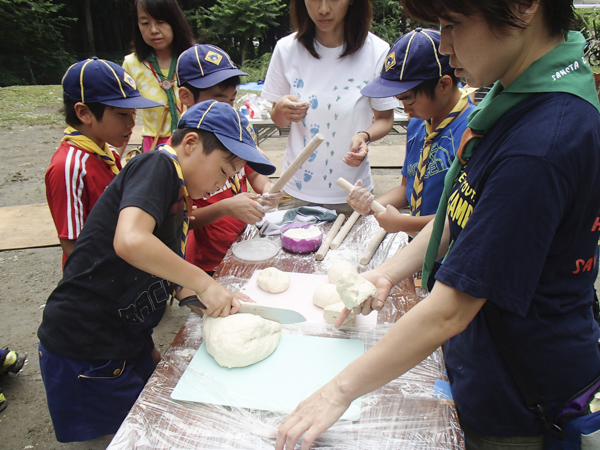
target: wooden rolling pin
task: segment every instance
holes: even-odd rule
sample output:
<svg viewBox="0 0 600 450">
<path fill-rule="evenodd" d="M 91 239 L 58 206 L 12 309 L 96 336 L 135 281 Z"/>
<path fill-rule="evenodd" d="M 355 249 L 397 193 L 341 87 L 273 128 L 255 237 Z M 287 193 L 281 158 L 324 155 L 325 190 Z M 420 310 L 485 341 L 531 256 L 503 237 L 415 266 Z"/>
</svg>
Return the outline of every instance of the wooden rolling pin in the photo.
<svg viewBox="0 0 600 450">
<path fill-rule="evenodd" d="M 360 213 L 354 211 L 352 214 L 330 244 L 330 249 L 337 249 L 340 245 L 354 224 L 358 219 L 360 217 Z"/>
<path fill-rule="evenodd" d="M 325 137 L 318 132 L 311 140 L 302 151 L 290 165 L 282 174 L 279 179 L 275 182 L 269 192 L 274 193 L 281 191 L 286 184 L 310 156 L 323 141 Z"/>
<path fill-rule="evenodd" d="M 364 265 L 368 264 L 372 257 L 375 252 L 382 241 L 385 237 L 387 233 L 384 229 L 380 227 L 379 229 L 360 258 L 360 263 Z"/>
<path fill-rule="evenodd" d="M 323 260 L 330 246 L 330 245 L 337 233 L 345 219 L 345 214 L 340 214 L 332 226 L 325 239 L 318 250 L 315 255 L 316 260 L 320 261 Z"/>
<path fill-rule="evenodd" d="M 340 177 L 337 181 L 336 184 L 346 191 L 350 193 L 354 188 L 354 185 L 353 185 L 349 182 L 343 178 Z M 371 209 L 376 213 L 385 212 L 386 208 L 376 201 L 374 199 L 371 204 Z"/>
</svg>

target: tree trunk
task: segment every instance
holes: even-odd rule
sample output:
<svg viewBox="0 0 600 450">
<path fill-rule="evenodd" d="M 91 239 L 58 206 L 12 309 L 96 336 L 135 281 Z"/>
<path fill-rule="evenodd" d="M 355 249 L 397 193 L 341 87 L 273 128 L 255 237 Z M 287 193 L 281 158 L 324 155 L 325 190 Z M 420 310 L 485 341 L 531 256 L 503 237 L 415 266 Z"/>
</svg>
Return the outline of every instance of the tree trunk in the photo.
<svg viewBox="0 0 600 450">
<path fill-rule="evenodd" d="M 94 38 L 92 17 L 91 13 L 90 0 L 83 0 L 84 12 L 85 21 L 86 25 L 87 37 L 86 35 L 87 41 L 87 45 L 89 53 L 90 51 L 90 56 L 95 55 L 96 51 Z"/>
<path fill-rule="evenodd" d="M 242 38 L 241 60 L 240 67 L 242 67 L 245 61 L 246 57 L 247 47 L 248 43 L 248 39 L 246 38 Z"/>
</svg>

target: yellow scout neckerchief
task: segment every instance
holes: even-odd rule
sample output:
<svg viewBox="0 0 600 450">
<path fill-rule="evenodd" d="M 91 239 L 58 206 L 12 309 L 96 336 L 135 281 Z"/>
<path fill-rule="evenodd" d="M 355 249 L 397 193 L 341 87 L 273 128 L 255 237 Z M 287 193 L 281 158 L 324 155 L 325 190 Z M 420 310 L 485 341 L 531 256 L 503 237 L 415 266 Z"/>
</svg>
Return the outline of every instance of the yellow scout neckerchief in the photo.
<svg viewBox="0 0 600 450">
<path fill-rule="evenodd" d="M 120 171 L 116 163 L 116 160 L 113 153 L 110 149 L 107 143 L 104 144 L 104 148 L 102 149 L 94 142 L 89 138 L 77 130 L 70 126 L 64 130 L 64 135 L 61 141 L 71 141 L 79 147 L 85 150 L 98 155 L 110 168 L 115 175 L 118 175 L 119 171 Z"/>
<path fill-rule="evenodd" d="M 430 151 L 434 138 L 457 117 L 459 116 L 468 103 L 469 90 L 461 90 L 461 96 L 459 100 L 447 117 L 442 121 L 436 129 L 432 131 L 430 121 L 425 121 L 427 136 L 425 140 L 423 149 L 421 153 L 414 181 L 413 190 L 411 197 L 410 207 L 412 216 L 420 216 L 424 181 L 428 165 Z"/>
</svg>

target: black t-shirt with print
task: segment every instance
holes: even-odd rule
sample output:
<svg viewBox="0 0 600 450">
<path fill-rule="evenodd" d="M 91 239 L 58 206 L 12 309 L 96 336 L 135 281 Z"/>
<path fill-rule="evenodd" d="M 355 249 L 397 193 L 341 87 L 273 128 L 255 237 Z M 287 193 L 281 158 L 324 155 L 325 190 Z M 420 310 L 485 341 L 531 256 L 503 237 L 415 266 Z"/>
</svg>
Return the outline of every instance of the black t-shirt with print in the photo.
<svg viewBox="0 0 600 450">
<path fill-rule="evenodd" d="M 184 200 L 180 182 L 173 163 L 168 156 L 160 152 L 152 152 L 135 157 L 109 185 L 92 210 L 76 243 L 74 250 L 65 263 L 63 278 L 48 299 L 38 333 L 41 343 L 50 351 L 60 356 L 79 359 L 125 359 L 137 357 L 153 328 L 159 323 L 172 290 L 171 283 L 135 268 L 116 255 L 113 243 L 119 212 L 126 207 L 140 208 L 153 217 L 157 223 L 153 234 L 175 252 L 179 249 L 183 222 Z"/>
</svg>

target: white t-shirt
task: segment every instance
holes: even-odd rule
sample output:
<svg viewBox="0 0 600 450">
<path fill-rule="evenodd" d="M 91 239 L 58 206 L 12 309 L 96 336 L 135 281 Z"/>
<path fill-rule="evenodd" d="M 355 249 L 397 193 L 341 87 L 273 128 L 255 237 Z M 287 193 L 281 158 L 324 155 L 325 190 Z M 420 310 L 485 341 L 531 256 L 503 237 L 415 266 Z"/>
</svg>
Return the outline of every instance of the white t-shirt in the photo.
<svg viewBox="0 0 600 450">
<path fill-rule="evenodd" d="M 347 193 L 335 183 L 340 176 L 354 184 L 360 177 L 368 190 L 373 188 L 368 156 L 359 167 L 350 167 L 341 160 L 349 152 L 351 137 L 359 131 L 366 130 L 373 121 L 373 110 L 384 111 L 399 106 L 396 98 L 370 99 L 361 95 L 359 91 L 379 74 L 390 46 L 384 41 L 369 32 L 363 47 L 357 52 L 339 59 L 344 47 L 326 48 L 315 41 L 315 48 L 321 59 L 315 59 L 295 37 L 294 33 L 278 41 L 271 59 L 262 93 L 263 98 L 275 102 L 283 96 L 291 94 L 311 103 L 307 116 L 302 122 L 292 123 L 285 154 L 283 171 L 289 166 L 315 134 L 320 133 L 326 137 L 324 141 L 285 186 L 284 190 L 295 198 L 315 203 L 337 204 L 346 202 Z"/>
</svg>

